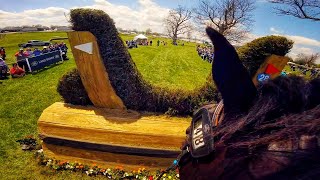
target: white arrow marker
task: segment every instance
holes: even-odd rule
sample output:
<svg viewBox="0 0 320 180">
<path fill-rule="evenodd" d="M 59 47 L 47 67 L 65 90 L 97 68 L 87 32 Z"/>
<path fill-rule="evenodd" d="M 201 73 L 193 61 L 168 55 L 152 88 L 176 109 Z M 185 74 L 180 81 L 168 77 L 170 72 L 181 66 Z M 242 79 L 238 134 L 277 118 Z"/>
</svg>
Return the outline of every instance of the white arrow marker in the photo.
<svg viewBox="0 0 320 180">
<path fill-rule="evenodd" d="M 93 49 L 93 43 L 92 42 L 83 44 L 81 44 L 73 47 L 84 52 L 88 53 L 89 54 L 94 54 L 92 53 Z"/>
</svg>

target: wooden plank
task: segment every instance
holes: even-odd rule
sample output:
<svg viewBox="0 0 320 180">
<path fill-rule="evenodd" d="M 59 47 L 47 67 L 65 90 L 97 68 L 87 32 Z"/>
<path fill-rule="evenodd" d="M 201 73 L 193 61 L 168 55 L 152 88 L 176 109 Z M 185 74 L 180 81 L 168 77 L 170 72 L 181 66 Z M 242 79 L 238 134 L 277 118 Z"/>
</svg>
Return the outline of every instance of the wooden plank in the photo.
<svg viewBox="0 0 320 180">
<path fill-rule="evenodd" d="M 124 109 L 125 105 L 115 92 L 111 84 L 109 79 L 108 74 L 102 60 L 97 42 L 95 36 L 89 32 L 81 32 L 76 31 L 72 32 L 68 32 L 69 41 L 71 46 L 74 58 L 81 77 L 82 82 L 87 92 L 89 97 L 93 104 L 97 107 L 111 108 L 120 109 Z M 92 54 L 90 54 L 90 51 L 86 52 L 84 50 L 80 50 L 79 46 L 83 47 L 83 49 L 92 49 Z"/>
<path fill-rule="evenodd" d="M 277 68 L 279 71 L 280 72 L 276 73 L 270 75 L 270 79 L 274 79 L 275 77 L 279 76 L 281 72 L 286 65 L 289 60 L 289 58 L 288 57 L 273 55 L 272 55 L 265 60 L 265 61 L 260 67 L 256 73 L 253 79 L 253 81 L 256 87 L 259 84 L 257 78 L 258 75 L 265 72 L 268 65 L 269 64 L 270 64 Z"/>
<path fill-rule="evenodd" d="M 61 146 L 50 144 L 43 143 L 42 145 L 45 155 L 52 158 L 65 161 L 83 163 L 81 164 L 90 165 L 95 164 L 103 168 L 112 168 L 120 166 L 127 170 L 138 170 L 138 168 L 144 167 L 150 170 L 157 170 L 161 168 L 164 169 L 170 166 L 174 158 L 163 158 L 140 156 L 122 154 L 118 154 L 106 152 L 96 151 L 92 150 L 80 149 L 64 146 Z"/>
<path fill-rule="evenodd" d="M 39 133 L 44 136 L 62 139 L 100 144 L 113 145 L 140 148 L 160 149 L 171 150 L 178 150 L 185 138 L 185 131 L 190 124 L 191 118 L 185 118 L 169 117 L 162 115 L 144 114 L 140 116 L 139 114 L 125 110 L 120 113 L 119 110 L 114 110 L 92 107 L 84 107 L 65 104 L 57 102 L 46 109 L 42 114 L 38 121 Z"/>
</svg>

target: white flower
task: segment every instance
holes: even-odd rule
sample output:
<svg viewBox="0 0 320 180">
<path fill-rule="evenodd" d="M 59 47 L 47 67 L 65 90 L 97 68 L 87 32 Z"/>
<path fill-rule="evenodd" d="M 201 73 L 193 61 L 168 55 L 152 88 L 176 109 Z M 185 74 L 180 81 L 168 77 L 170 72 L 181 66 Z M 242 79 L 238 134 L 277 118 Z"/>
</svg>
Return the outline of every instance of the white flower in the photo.
<svg viewBox="0 0 320 180">
<path fill-rule="evenodd" d="M 176 177 L 179 178 L 179 174 L 176 174 Z"/>
<path fill-rule="evenodd" d="M 36 152 L 40 153 L 43 153 L 43 149 L 41 149 Z"/>
<path fill-rule="evenodd" d="M 112 170 L 108 168 L 107 171 L 108 172 L 110 172 Z"/>
<path fill-rule="evenodd" d="M 87 171 L 84 172 L 89 176 L 89 172 Z"/>
</svg>

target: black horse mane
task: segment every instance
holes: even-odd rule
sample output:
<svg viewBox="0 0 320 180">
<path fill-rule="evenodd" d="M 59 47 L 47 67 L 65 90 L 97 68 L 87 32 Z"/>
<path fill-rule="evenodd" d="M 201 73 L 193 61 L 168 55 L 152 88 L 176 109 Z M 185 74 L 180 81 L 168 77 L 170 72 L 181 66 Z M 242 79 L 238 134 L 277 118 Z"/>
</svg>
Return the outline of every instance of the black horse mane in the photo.
<svg viewBox="0 0 320 180">
<path fill-rule="evenodd" d="M 297 130 L 303 127 L 302 133 L 306 133 L 310 135 L 315 135 L 319 132 L 320 128 L 314 127 L 318 123 L 316 120 L 320 114 L 320 106 L 318 107 L 320 103 L 320 91 L 320 79 L 314 79 L 308 82 L 301 77 L 296 76 L 286 77 L 280 76 L 273 80 L 270 80 L 262 84 L 258 88 L 258 94 L 252 106 L 247 114 L 237 118 L 233 118 L 232 121 L 225 119 L 215 132 L 216 136 L 219 136 L 225 143 L 238 142 L 255 141 L 257 142 L 252 144 L 268 145 L 270 141 L 263 142 L 260 137 L 269 136 L 268 140 L 272 140 L 272 138 L 279 140 L 288 138 L 288 136 L 278 137 L 280 130 Z M 253 134 L 257 134 L 257 138 L 254 138 Z M 310 121 L 310 125 L 306 123 Z M 277 130 L 277 134 L 273 132 Z M 244 137 L 240 134 L 245 134 Z"/>
<path fill-rule="evenodd" d="M 215 133 L 217 142 L 225 144 L 228 152 L 225 158 L 231 160 L 235 160 L 232 164 L 225 166 L 224 174 L 222 179 L 228 179 L 232 176 L 238 177 L 239 173 L 233 173 L 236 169 L 239 171 L 245 171 L 256 179 L 318 179 L 320 176 L 320 151 L 317 137 L 320 133 L 320 93 L 320 79 L 315 79 L 308 82 L 301 77 L 293 76 L 291 77 L 279 77 L 263 84 L 258 87 L 258 95 L 252 106 L 247 114 L 231 121 L 225 118 L 222 125 L 218 127 Z M 265 168 L 251 167 L 265 165 Z M 257 165 L 251 165 L 258 159 Z M 271 146 L 276 144 L 276 149 Z M 307 142 L 303 139 L 307 137 Z M 256 169 L 256 173 L 251 169 Z"/>
</svg>

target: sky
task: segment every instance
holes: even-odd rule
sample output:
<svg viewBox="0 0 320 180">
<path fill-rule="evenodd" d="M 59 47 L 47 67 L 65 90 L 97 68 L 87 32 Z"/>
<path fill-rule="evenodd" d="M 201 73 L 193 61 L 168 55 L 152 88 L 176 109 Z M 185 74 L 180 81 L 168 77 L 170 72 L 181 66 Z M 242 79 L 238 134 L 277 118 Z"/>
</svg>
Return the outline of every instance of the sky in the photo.
<svg viewBox="0 0 320 180">
<path fill-rule="evenodd" d="M 169 10 L 175 8 L 179 5 L 185 6 L 190 8 L 196 6 L 197 0 L 0 0 L 0 28 L 7 26 L 32 25 L 40 24 L 49 26 L 52 25 L 68 25 L 68 14 L 70 9 L 75 8 L 82 7 L 99 9 L 103 10 L 107 13 L 114 19 L 116 26 L 125 29 L 135 29 L 143 31 L 150 27 L 153 32 L 164 33 L 163 19 L 167 16 Z M 295 42 L 294 46 L 290 53 L 291 57 L 296 57 L 300 53 L 310 54 L 320 52 L 320 22 L 308 20 L 303 20 L 287 16 L 280 16 L 274 12 L 274 5 L 264 0 L 257 0 L 255 5 L 256 7 L 253 13 L 254 22 L 249 35 L 248 41 L 258 37 L 269 35 L 281 35 L 287 37 Z M 320 63 L 320 59 L 317 61 Z"/>
</svg>

